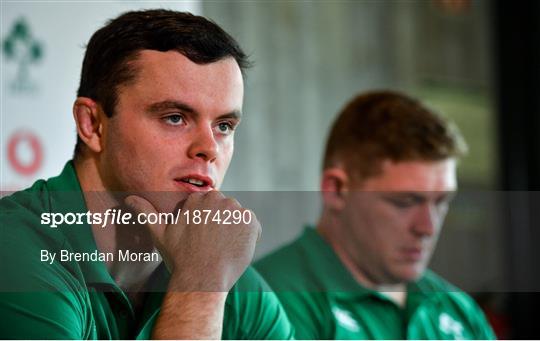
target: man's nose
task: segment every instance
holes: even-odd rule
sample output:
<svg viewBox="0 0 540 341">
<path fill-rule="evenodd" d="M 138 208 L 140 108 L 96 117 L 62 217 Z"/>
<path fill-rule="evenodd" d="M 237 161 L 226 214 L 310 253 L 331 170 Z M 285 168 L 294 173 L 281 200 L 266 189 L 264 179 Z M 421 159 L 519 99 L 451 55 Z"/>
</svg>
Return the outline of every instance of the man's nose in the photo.
<svg viewBox="0 0 540 341">
<path fill-rule="evenodd" d="M 428 237 L 434 234 L 439 222 L 439 218 L 436 208 L 432 203 L 426 202 L 419 206 L 413 224 L 413 232 L 421 237 Z"/>
<path fill-rule="evenodd" d="M 190 158 L 200 158 L 207 162 L 211 162 L 215 160 L 217 156 L 218 152 L 218 144 L 216 140 L 211 126 L 204 126 L 204 127 L 200 127 L 195 131 L 193 132 L 192 141 L 189 148 L 188 153 Z"/>
</svg>

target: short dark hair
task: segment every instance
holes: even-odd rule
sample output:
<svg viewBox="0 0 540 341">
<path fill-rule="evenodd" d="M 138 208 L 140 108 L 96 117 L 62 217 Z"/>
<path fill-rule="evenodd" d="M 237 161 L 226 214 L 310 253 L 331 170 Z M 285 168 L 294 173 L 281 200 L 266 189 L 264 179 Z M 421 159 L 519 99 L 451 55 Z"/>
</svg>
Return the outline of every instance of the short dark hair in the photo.
<svg viewBox="0 0 540 341">
<path fill-rule="evenodd" d="M 379 174 L 381 170 L 382 161 L 388 159 L 395 162 L 410 161 L 438 161 L 450 158 L 456 158 L 465 154 L 467 150 L 465 142 L 457 127 L 452 123 L 423 105 L 418 101 L 403 94 L 391 91 L 375 91 L 358 95 L 348 103 L 340 113 L 333 125 L 327 144 L 324 159 L 323 170 L 341 163 L 346 169 L 349 174 L 360 180 Z"/>
<path fill-rule="evenodd" d="M 209 64 L 230 57 L 235 59 L 243 73 L 251 64 L 246 55 L 235 40 L 215 23 L 203 17 L 184 12 L 159 9 L 153 10 L 129 11 L 111 20 L 103 27 L 94 33 L 87 45 L 82 67 L 80 83 L 77 96 L 90 98 L 99 103 L 109 118 L 114 114 L 117 98 L 118 87 L 133 80 L 136 75 L 135 67 L 130 62 L 134 61 L 141 50 L 154 50 L 164 52 L 172 50 L 177 51 L 195 63 L 200 64 Z M 83 143 L 78 136 L 75 151 L 75 158 L 80 153 Z"/>
</svg>

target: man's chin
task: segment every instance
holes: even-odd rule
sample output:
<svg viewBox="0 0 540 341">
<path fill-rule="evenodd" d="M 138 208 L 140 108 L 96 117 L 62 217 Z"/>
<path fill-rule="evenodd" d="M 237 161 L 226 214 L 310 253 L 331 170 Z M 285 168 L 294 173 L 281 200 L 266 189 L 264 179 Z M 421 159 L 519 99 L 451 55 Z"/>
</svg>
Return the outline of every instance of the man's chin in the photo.
<svg viewBox="0 0 540 341">
<path fill-rule="evenodd" d="M 158 212 L 169 213 L 174 212 L 183 206 L 183 204 L 189 195 L 189 192 L 171 191 L 154 191 L 152 192 L 146 192 L 132 193 L 144 198 L 150 202 Z"/>
<path fill-rule="evenodd" d="M 420 279 L 423 274 L 425 270 L 425 267 L 421 266 L 408 266 L 404 268 L 403 268 L 399 271 L 395 273 L 396 280 L 397 282 L 406 283 L 414 282 Z"/>
</svg>

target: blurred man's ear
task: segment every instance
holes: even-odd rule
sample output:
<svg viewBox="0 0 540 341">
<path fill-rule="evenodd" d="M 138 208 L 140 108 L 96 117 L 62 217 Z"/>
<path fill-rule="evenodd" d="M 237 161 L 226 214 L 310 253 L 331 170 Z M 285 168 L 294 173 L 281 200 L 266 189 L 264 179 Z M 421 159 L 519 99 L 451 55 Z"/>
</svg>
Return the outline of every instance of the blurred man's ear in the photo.
<svg viewBox="0 0 540 341">
<path fill-rule="evenodd" d="M 334 167 L 323 170 L 321 182 L 321 188 L 323 200 L 323 203 L 326 209 L 337 211 L 341 210 L 345 205 L 345 201 L 350 185 L 350 180 L 348 175 L 342 167 Z"/>
<path fill-rule="evenodd" d="M 99 153 L 102 149 L 102 134 L 103 124 L 102 120 L 103 114 L 100 115 L 100 106 L 93 100 L 86 97 L 78 97 L 75 102 L 73 108 L 73 114 L 77 128 L 78 135 L 88 148 L 94 152 Z"/>
</svg>

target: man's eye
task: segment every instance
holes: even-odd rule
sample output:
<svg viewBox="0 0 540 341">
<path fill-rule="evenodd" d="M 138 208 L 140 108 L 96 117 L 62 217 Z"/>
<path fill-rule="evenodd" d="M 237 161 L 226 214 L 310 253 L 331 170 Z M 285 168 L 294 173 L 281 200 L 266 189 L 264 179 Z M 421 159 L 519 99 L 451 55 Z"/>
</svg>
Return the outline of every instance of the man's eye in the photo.
<svg viewBox="0 0 540 341">
<path fill-rule="evenodd" d="M 231 123 L 225 122 L 221 122 L 223 123 L 219 123 L 217 127 L 218 127 L 219 132 L 223 134 L 230 134 L 234 129 L 233 125 Z"/>
<path fill-rule="evenodd" d="M 403 209 L 409 208 L 414 206 L 419 203 L 418 202 L 412 198 L 387 198 L 387 201 L 395 207 L 402 209 Z"/>
<path fill-rule="evenodd" d="M 184 119 L 183 118 L 181 115 L 177 114 L 172 114 L 174 115 L 171 115 L 164 117 L 164 120 L 169 124 L 174 125 L 178 125 L 182 124 Z"/>
<path fill-rule="evenodd" d="M 391 200 L 391 203 L 395 206 L 399 208 L 408 208 L 414 206 L 415 203 L 409 200 Z"/>
</svg>

